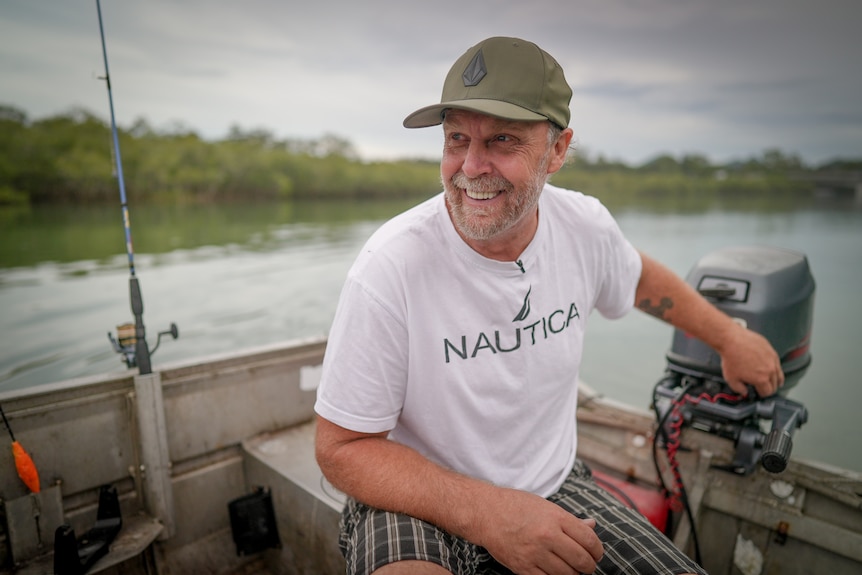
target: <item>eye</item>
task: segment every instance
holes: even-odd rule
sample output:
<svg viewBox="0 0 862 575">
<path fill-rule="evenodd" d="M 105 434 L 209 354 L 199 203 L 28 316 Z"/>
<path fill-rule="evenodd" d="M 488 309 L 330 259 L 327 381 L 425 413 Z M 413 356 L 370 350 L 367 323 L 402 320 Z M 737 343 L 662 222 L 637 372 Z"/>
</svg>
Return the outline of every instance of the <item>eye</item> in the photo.
<svg viewBox="0 0 862 575">
<path fill-rule="evenodd" d="M 468 143 L 468 139 L 463 133 L 459 132 L 452 132 L 447 134 L 444 141 L 444 146 L 449 148 L 458 147 L 462 147 Z"/>
</svg>

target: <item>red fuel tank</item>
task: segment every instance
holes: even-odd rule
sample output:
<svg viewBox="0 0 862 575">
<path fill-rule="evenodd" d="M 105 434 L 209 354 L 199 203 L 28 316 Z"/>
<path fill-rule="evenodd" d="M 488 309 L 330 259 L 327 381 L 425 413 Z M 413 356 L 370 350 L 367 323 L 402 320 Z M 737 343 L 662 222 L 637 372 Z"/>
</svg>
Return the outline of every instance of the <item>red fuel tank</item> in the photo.
<svg viewBox="0 0 862 575">
<path fill-rule="evenodd" d="M 596 470 L 592 470 L 592 475 L 597 485 L 608 492 L 628 507 L 632 508 L 644 515 L 657 529 L 664 533 L 668 524 L 669 512 L 668 502 L 659 490 L 651 489 L 622 480 Z"/>
</svg>

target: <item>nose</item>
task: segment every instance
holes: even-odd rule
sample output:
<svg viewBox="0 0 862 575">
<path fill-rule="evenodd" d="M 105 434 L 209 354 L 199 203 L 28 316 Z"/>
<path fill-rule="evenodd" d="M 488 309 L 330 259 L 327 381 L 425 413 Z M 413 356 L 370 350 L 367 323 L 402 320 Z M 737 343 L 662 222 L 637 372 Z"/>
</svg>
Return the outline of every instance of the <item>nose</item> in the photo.
<svg viewBox="0 0 862 575">
<path fill-rule="evenodd" d="M 470 178 L 474 178 L 492 172 L 489 150 L 485 142 L 475 139 L 470 141 L 465 153 L 461 169 L 465 175 Z"/>
</svg>

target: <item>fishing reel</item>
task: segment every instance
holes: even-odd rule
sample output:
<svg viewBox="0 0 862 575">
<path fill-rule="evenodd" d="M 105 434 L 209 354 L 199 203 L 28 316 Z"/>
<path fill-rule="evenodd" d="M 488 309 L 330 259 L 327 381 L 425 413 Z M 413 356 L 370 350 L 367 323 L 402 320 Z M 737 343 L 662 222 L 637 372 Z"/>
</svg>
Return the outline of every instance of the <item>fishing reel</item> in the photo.
<svg viewBox="0 0 862 575">
<path fill-rule="evenodd" d="M 169 329 L 158 333 L 156 344 L 152 350 L 148 349 L 145 339 L 142 338 L 140 347 L 137 335 L 137 328 L 134 323 L 128 322 L 117 326 L 117 336 L 116 338 L 108 331 L 108 338 L 115 352 L 121 354 L 121 360 L 124 361 L 128 368 L 134 368 L 139 366 L 138 357 L 141 350 L 138 348 L 143 348 L 143 353 L 147 353 L 147 365 L 149 365 L 149 356 L 155 353 L 160 344 L 162 336 L 169 335 L 175 340 L 179 337 L 179 333 L 177 325 L 172 322 Z"/>
<path fill-rule="evenodd" d="M 786 468 L 791 454 L 793 433 L 808 421 L 808 412 L 804 405 L 781 395 L 759 398 L 752 388 L 745 397 L 736 394 L 723 381 L 691 374 L 668 371 L 664 378 L 659 381 L 654 392 L 653 403 L 666 445 L 678 443 L 681 427 L 686 426 L 732 440 L 736 449 L 732 462 L 722 468 L 740 475 L 747 475 L 753 472 L 759 462 L 769 473 L 780 473 Z"/>
</svg>

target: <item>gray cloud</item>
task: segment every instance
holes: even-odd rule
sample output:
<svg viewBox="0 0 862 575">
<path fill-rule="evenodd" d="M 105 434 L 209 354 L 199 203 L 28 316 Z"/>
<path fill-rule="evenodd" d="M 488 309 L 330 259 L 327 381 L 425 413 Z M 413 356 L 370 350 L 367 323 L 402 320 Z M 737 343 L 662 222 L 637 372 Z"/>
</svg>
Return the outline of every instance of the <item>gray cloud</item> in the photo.
<svg viewBox="0 0 862 575">
<path fill-rule="evenodd" d="M 366 157 L 438 156 L 440 131 L 402 129 L 401 119 L 412 110 L 435 101 L 448 66 L 470 45 L 490 35 L 514 35 L 538 42 L 561 62 L 574 89 L 572 126 L 584 148 L 637 163 L 659 153 L 701 152 L 717 160 L 748 156 L 776 146 L 815 162 L 838 156 L 862 156 L 859 103 L 862 99 L 862 72 L 857 61 L 862 42 L 856 28 L 862 8 L 858 0 L 825 0 L 816 3 L 793 0 L 533 0 L 513 0 L 409 2 L 392 0 L 344 1 L 211 0 L 151 1 L 113 0 L 102 4 L 118 120 L 123 126 L 142 116 L 158 127 L 179 121 L 207 137 L 223 137 L 231 124 L 269 129 L 280 137 L 316 137 L 329 132 L 349 138 Z M 6 0 L 0 14 L 0 102 L 17 106 L 37 118 L 79 105 L 107 118 L 96 4 L 90 0 Z"/>
</svg>

